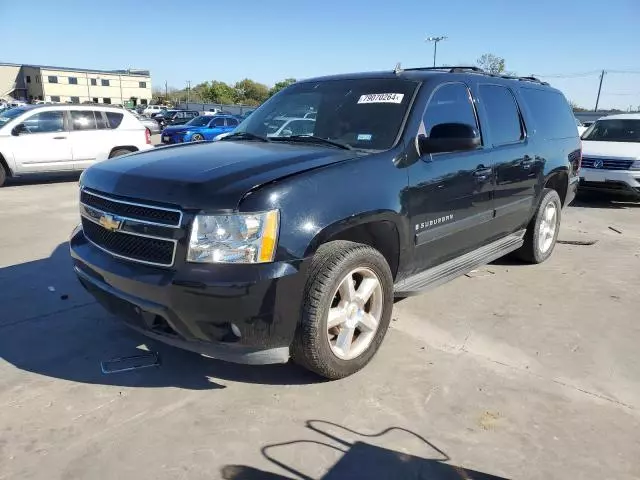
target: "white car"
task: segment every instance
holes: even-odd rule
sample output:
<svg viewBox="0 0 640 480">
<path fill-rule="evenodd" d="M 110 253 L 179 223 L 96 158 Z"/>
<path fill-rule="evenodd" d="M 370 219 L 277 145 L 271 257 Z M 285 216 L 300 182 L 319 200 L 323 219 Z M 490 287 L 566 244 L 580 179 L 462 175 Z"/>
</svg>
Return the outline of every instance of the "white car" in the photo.
<svg viewBox="0 0 640 480">
<path fill-rule="evenodd" d="M 0 112 L 0 187 L 5 183 L 6 178 L 32 173 L 53 172 L 80 171 L 97 162 L 121 155 L 152 148 L 150 135 L 143 125 L 127 111 L 111 107 L 70 105 L 27 105 Z"/>
<path fill-rule="evenodd" d="M 315 119 L 305 118 L 298 118 L 278 117 L 271 121 L 268 127 L 267 137 L 275 137 L 301 135 L 309 135 L 313 134 L 315 123 Z"/>
<path fill-rule="evenodd" d="M 160 105 L 149 105 L 142 111 L 143 115 L 150 117 L 154 117 L 152 116 L 159 113 L 163 110 L 167 110 L 167 107 Z"/>
<path fill-rule="evenodd" d="M 575 118 L 576 123 L 578 132 L 578 136 L 579 134 L 581 136 L 587 129 L 587 127 L 577 118 Z"/>
<path fill-rule="evenodd" d="M 597 120 L 582 136 L 582 167 L 580 171 L 580 189 L 587 190 L 597 190 L 628 194 L 640 199 L 640 114 L 621 114 L 604 117 Z"/>
</svg>

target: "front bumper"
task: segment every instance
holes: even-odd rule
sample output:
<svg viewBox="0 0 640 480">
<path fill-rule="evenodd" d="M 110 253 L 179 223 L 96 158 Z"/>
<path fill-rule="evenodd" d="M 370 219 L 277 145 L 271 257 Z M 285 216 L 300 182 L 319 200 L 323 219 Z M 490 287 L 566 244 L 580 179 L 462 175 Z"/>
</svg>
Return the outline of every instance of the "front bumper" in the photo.
<svg viewBox="0 0 640 480">
<path fill-rule="evenodd" d="M 610 170 L 600 169 L 584 168 L 580 170 L 580 190 L 591 190 L 622 194 L 640 197 L 640 171 L 634 170 Z"/>
<path fill-rule="evenodd" d="M 108 310 L 119 317 L 130 327 L 152 338 L 174 346 L 230 362 L 252 364 L 285 363 L 289 357 L 289 347 L 293 339 L 300 314 L 307 263 L 303 261 L 289 263 L 281 262 L 258 265 L 211 265 L 180 263 L 176 269 L 158 268 L 120 260 L 97 248 L 87 240 L 80 228 L 75 229 L 69 241 L 74 270 L 83 286 Z"/>
</svg>

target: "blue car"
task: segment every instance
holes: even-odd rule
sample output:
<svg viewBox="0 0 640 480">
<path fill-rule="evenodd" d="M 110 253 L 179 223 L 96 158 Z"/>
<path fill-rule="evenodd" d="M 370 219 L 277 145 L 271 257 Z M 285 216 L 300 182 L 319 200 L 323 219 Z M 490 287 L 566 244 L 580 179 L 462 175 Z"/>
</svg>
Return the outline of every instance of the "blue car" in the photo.
<svg viewBox="0 0 640 480">
<path fill-rule="evenodd" d="M 218 135 L 229 132 L 236 128 L 239 123 L 238 119 L 231 115 L 222 115 L 208 116 L 199 116 L 182 125 L 168 126 L 162 131 L 161 140 L 163 144 L 171 144 L 187 142 L 204 141 L 204 140 L 211 141 Z"/>
</svg>

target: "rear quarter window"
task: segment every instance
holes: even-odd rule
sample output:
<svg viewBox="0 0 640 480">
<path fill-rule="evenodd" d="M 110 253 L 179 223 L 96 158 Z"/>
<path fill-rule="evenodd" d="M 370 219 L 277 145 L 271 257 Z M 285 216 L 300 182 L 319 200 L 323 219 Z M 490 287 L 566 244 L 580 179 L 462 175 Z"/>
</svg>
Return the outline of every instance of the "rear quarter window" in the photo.
<svg viewBox="0 0 640 480">
<path fill-rule="evenodd" d="M 114 129 L 119 127 L 123 119 L 123 115 L 122 113 L 114 112 L 106 112 L 106 115 L 109 128 L 110 128 Z"/>
<path fill-rule="evenodd" d="M 535 88 L 521 87 L 520 92 L 533 118 L 536 133 L 547 139 L 555 139 L 577 137 L 578 133 L 574 115 L 566 99 L 560 92 Z"/>
</svg>

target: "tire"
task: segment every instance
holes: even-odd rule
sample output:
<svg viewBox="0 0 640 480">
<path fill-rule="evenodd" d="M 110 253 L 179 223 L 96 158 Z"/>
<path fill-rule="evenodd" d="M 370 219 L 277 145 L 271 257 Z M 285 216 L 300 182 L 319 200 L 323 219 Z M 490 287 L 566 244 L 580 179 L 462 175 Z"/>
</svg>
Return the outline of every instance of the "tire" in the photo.
<svg viewBox="0 0 640 480">
<path fill-rule="evenodd" d="M 536 264 L 542 263 L 550 257 L 554 249 L 560 228 L 562 208 L 561 200 L 557 192 L 552 189 L 545 189 L 543 192 L 543 197 L 536 213 L 527 228 L 524 238 L 524 245 L 514 253 L 517 257 L 526 262 Z M 554 209 L 555 215 L 549 226 L 549 211 Z M 541 229 L 547 229 L 552 227 L 552 231 L 547 230 L 546 236 L 541 231 Z M 545 241 L 541 241 L 544 236 Z"/>
<path fill-rule="evenodd" d="M 193 142 L 199 141 L 203 141 L 204 140 L 204 136 L 202 134 L 196 133 L 192 135 L 191 140 Z"/>
<path fill-rule="evenodd" d="M 5 183 L 8 176 L 7 172 L 1 162 L 0 164 L 0 187 L 2 187 Z"/>
<path fill-rule="evenodd" d="M 121 149 L 117 149 L 111 152 L 109 158 L 112 158 L 124 155 L 131 153 L 131 150 L 123 148 Z"/>
<path fill-rule="evenodd" d="M 379 347 L 389 326 L 393 304 L 393 278 L 385 258 L 376 250 L 366 245 L 345 241 L 334 241 L 321 246 L 313 258 L 304 292 L 301 321 L 298 326 L 292 348 L 292 358 L 298 364 L 328 379 L 333 380 L 349 376 L 363 368 L 372 359 Z M 345 322 L 330 329 L 328 324 L 330 309 L 334 321 L 342 317 Z M 352 342 L 348 342 L 348 348 L 343 349 L 338 346 L 347 344 L 340 340 L 352 336 Z M 373 291 L 366 303 L 362 301 L 366 289 Z M 352 279 L 355 292 L 349 288 L 348 278 Z M 349 292 L 351 296 L 352 302 L 348 302 Z M 335 312 L 341 313 L 336 317 Z M 377 324 L 370 319 L 377 320 Z"/>
</svg>

